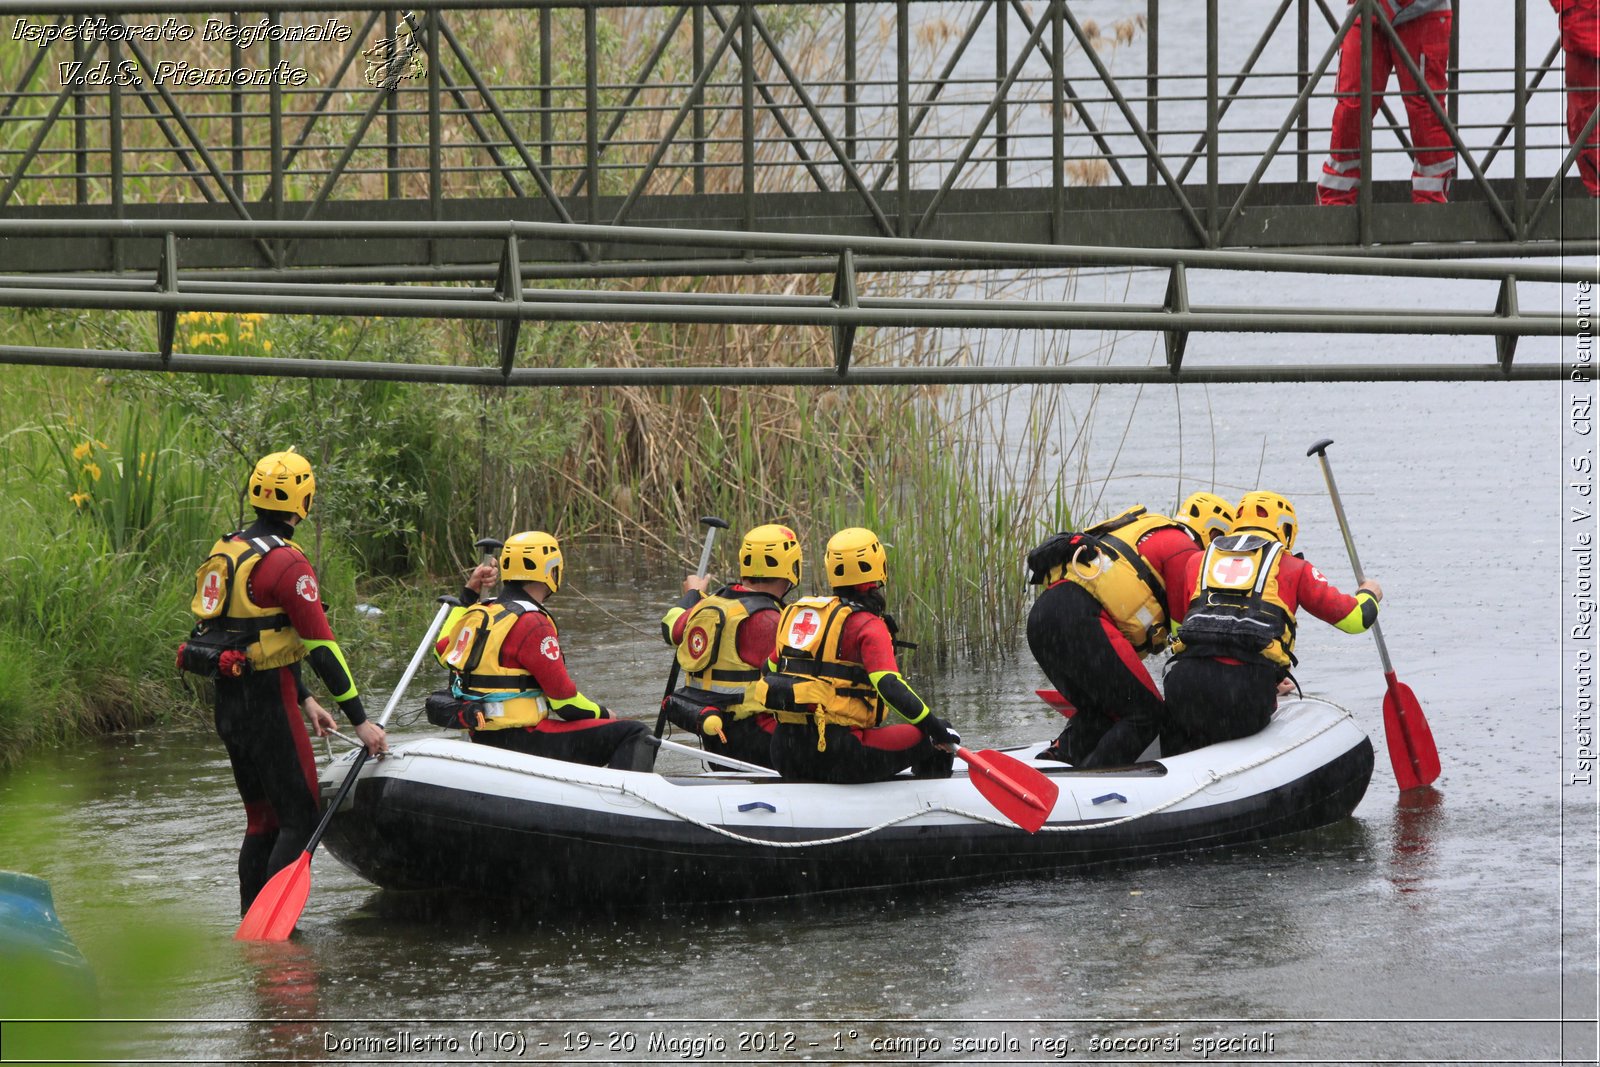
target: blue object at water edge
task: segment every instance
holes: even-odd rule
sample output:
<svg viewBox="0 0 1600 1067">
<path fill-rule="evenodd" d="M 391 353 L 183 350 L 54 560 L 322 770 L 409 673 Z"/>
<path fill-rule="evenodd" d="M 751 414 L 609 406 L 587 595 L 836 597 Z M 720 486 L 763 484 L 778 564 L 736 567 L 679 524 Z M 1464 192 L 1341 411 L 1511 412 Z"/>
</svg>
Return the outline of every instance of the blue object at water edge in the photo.
<svg viewBox="0 0 1600 1067">
<path fill-rule="evenodd" d="M 57 916 L 49 883 L 40 878 L 20 872 L 0 871 L 0 1018 L 52 1016 L 80 1017 L 93 1013 L 96 1001 L 96 984 L 91 968 Z"/>
</svg>

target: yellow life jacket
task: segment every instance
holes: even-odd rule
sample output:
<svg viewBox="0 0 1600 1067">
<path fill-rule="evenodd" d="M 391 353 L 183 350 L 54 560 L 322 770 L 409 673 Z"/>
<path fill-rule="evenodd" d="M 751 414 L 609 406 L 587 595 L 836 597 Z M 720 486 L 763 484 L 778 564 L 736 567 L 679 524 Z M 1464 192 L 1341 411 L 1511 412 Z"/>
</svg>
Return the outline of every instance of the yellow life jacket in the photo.
<svg viewBox="0 0 1600 1067">
<path fill-rule="evenodd" d="M 737 718 L 746 718 L 766 708 L 750 698 L 750 689 L 762 676 L 761 669 L 751 666 L 740 657 L 737 646 L 737 631 L 740 623 L 761 610 L 782 610 L 781 602 L 769 594 L 750 591 L 738 592 L 726 587 L 715 595 L 703 598 L 688 611 L 676 655 L 686 686 L 718 695 L 730 702 L 722 709 Z"/>
<path fill-rule="evenodd" d="M 1171 527 L 1193 535 L 1189 529 L 1171 518 L 1147 512 L 1141 505 L 1083 531 L 1083 542 L 1073 555 L 1050 569 L 1044 579 L 1047 586 L 1067 580 L 1083 587 L 1092 594 L 1141 657 L 1160 651 L 1167 646 L 1169 631 L 1163 579 L 1137 551 L 1137 543 L 1154 530 Z"/>
<path fill-rule="evenodd" d="M 478 704 L 482 722 L 476 729 L 493 730 L 536 725 L 549 715 L 549 701 L 535 683 L 533 676 L 521 668 L 501 666 L 501 651 L 506 638 L 521 616 L 530 611 L 545 613 L 554 632 L 556 623 L 536 602 L 520 598 L 505 596 L 467 608 L 456 619 L 448 635 L 446 650 L 439 658 L 452 670 L 451 692 L 460 699 Z"/>
<path fill-rule="evenodd" d="M 841 658 L 839 648 L 845 623 L 856 608 L 837 597 L 803 597 L 785 608 L 778 623 L 776 671 L 769 671 L 752 688 L 751 697 L 759 700 L 783 723 L 815 722 L 818 735 L 818 752 L 826 749 L 825 728 L 828 723 L 868 728 L 881 724 L 883 716 L 882 701 L 864 665 Z"/>
<path fill-rule="evenodd" d="M 304 553 L 293 543 L 277 535 L 246 538 L 237 532 L 220 538 L 196 572 L 196 592 L 190 607 L 198 622 L 191 640 L 205 642 L 209 636 L 230 647 L 243 648 L 253 670 L 266 670 L 293 664 L 306 656 L 306 649 L 282 607 L 264 608 L 254 603 L 249 597 L 249 580 L 257 563 L 273 548 L 284 548 L 304 558 Z"/>
<path fill-rule="evenodd" d="M 1288 670 L 1297 662 L 1293 654 L 1296 626 L 1294 614 L 1282 598 L 1278 581 L 1286 548 L 1277 540 L 1250 532 L 1221 536 L 1206 549 L 1191 601 L 1173 644 L 1174 654 L 1224 655 L 1243 660 L 1266 661 Z"/>
</svg>

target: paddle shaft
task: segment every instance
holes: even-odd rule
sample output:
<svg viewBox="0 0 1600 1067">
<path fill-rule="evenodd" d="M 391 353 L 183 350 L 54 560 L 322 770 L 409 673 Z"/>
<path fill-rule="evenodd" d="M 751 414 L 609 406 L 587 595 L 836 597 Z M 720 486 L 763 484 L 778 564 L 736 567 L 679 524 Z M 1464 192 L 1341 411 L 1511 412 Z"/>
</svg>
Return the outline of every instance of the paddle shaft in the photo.
<svg viewBox="0 0 1600 1067">
<path fill-rule="evenodd" d="M 722 519 L 712 516 L 705 516 L 700 520 L 707 528 L 696 576 L 703 579 L 707 574 L 717 530 L 726 528 L 728 524 Z M 663 736 L 667 719 L 666 702 L 675 688 L 680 669 L 681 668 L 675 652 L 670 670 L 653 735 L 658 740 Z"/>
<path fill-rule="evenodd" d="M 651 742 L 662 748 L 687 754 L 708 762 L 715 762 L 742 770 L 772 777 L 778 773 L 773 769 L 675 742 L 662 738 L 654 738 Z"/>
<path fill-rule="evenodd" d="M 1318 457 L 1329 491 L 1337 519 L 1358 584 L 1366 581 L 1364 573 L 1331 468 L 1325 450 L 1330 441 L 1324 441 L 1313 447 L 1314 454 Z M 1378 621 L 1374 620 L 1369 628 L 1374 637 L 1386 675 L 1392 676 L 1394 671 Z"/>
<path fill-rule="evenodd" d="M 722 527 L 708 522 L 706 535 L 703 543 L 702 552 L 698 565 L 696 575 L 703 578 L 708 573 L 710 559 L 717 530 Z"/>
<path fill-rule="evenodd" d="M 378 720 L 378 726 L 385 727 L 452 607 L 450 603 L 443 603 L 431 623 L 426 636 L 414 653 L 406 669 L 389 698 Z M 314 851 L 330 823 L 333 816 L 354 784 L 369 755 L 367 748 L 363 746 L 343 782 L 303 850 L 308 854 Z"/>
</svg>

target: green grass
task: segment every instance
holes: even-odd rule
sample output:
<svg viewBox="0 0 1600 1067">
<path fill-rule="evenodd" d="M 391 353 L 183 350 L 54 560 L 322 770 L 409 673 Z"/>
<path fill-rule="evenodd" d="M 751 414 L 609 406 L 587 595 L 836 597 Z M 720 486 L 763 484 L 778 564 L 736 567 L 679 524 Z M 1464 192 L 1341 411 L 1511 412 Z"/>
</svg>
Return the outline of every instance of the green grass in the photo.
<svg viewBox="0 0 1600 1067">
<path fill-rule="evenodd" d="M 0 514 L 0 680 L 0 762 L 23 747 L 79 731 L 113 728 L 156 714 L 171 703 L 173 631 L 185 627 L 194 546 L 217 523 L 209 478 L 192 460 L 184 421 L 173 413 L 154 414 L 132 405 L 77 406 L 58 372 L 12 372 L 20 388 L 8 395 L 32 395 L 42 403 L 8 408 L 7 418 L 28 417 L 0 437 L 0 465 L 9 504 Z"/>
</svg>

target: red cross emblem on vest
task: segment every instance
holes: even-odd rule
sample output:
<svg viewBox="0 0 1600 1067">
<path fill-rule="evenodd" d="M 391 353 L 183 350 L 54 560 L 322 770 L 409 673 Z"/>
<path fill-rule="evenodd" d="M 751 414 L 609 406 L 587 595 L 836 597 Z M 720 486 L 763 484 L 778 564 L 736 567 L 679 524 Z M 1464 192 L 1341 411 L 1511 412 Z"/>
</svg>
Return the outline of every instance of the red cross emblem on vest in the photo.
<svg viewBox="0 0 1600 1067">
<path fill-rule="evenodd" d="M 791 624 L 788 636 L 788 644 L 797 647 L 804 647 L 811 637 L 818 632 L 820 625 L 820 620 L 816 612 L 809 607 L 800 612 Z"/>
<path fill-rule="evenodd" d="M 1222 559 L 1213 564 L 1211 571 L 1213 578 L 1220 583 L 1230 586 L 1240 585 L 1249 581 L 1254 574 L 1255 564 L 1253 558 L 1241 556 L 1231 556 Z"/>
<path fill-rule="evenodd" d="M 206 576 L 201 592 L 202 606 L 207 613 L 216 609 L 221 599 L 222 591 L 219 575 L 214 570 Z"/>
</svg>

